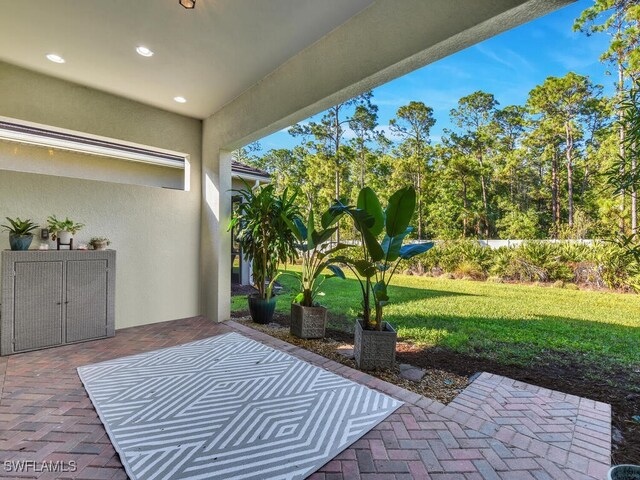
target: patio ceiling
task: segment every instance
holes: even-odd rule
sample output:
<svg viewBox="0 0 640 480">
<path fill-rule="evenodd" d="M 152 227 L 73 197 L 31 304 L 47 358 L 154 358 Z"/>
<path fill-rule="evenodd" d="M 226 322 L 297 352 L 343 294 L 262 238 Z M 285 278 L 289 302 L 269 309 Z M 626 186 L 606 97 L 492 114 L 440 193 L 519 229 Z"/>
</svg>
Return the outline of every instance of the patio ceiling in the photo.
<svg viewBox="0 0 640 480">
<path fill-rule="evenodd" d="M 0 17 L 0 60 L 196 118 L 205 118 L 233 99 L 297 53 L 312 44 L 374 2 L 366 0 L 198 0 L 195 10 L 184 10 L 176 0 L 60 0 L 32 0 L 27 2 L 14 1 L 5 2 Z M 142 44 L 156 53 L 151 58 L 144 58 L 136 53 L 135 48 Z M 67 61 L 63 64 L 55 64 L 44 57 L 50 53 L 58 54 Z M 178 95 L 188 100 L 181 105 L 173 100 Z"/>
</svg>

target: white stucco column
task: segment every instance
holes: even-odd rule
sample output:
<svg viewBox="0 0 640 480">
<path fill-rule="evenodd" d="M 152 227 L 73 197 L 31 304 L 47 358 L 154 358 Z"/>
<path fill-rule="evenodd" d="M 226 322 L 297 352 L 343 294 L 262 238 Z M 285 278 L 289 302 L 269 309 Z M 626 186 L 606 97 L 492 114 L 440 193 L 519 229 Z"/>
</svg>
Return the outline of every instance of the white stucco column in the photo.
<svg viewBox="0 0 640 480">
<path fill-rule="evenodd" d="M 231 279 L 231 234 L 227 231 L 231 214 L 231 152 L 223 150 L 219 147 L 220 143 L 211 122 L 205 121 L 203 127 L 202 189 L 203 193 L 200 255 L 202 312 L 214 321 L 223 321 L 230 318 Z"/>
</svg>

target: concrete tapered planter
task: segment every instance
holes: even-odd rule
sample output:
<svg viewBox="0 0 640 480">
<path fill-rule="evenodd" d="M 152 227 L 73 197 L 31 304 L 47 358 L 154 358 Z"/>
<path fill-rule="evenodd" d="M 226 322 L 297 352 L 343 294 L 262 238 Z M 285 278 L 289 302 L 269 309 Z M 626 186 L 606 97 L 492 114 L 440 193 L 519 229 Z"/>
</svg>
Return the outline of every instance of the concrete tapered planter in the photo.
<svg viewBox="0 0 640 480">
<path fill-rule="evenodd" d="M 354 354 L 357 367 L 362 370 L 369 370 L 381 368 L 392 368 L 395 363 L 397 332 L 387 322 L 383 322 L 383 331 L 363 329 L 362 321 L 358 320 L 355 325 L 354 340 Z"/>
<path fill-rule="evenodd" d="M 322 338 L 325 336 L 327 313 L 327 309 L 321 306 L 315 307 L 306 307 L 294 302 L 291 306 L 291 321 L 290 330 L 291 334 L 297 337 L 305 339 Z"/>
</svg>

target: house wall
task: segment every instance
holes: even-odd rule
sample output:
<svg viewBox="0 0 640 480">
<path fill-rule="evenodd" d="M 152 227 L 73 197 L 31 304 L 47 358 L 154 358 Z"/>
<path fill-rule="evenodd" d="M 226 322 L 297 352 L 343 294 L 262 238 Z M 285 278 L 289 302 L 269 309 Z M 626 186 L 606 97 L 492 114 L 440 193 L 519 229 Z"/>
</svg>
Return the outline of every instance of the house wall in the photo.
<svg viewBox="0 0 640 480">
<path fill-rule="evenodd" d="M 43 75 L 0 62 L 0 115 L 186 153 L 190 155 L 190 191 L 138 185 L 142 183 L 172 186 L 176 174 L 161 168 L 61 151 L 54 151 L 50 166 L 45 163 L 50 153 L 46 149 L 9 144 L 0 144 L 0 218 L 13 217 L 30 218 L 44 226 L 48 215 L 68 216 L 87 225 L 77 236 L 77 242 L 85 243 L 93 236 L 108 236 L 117 252 L 116 303 L 116 327 L 120 328 L 199 315 L 199 276 L 202 122 L 102 92 Z M 8 234 L 1 232 L 0 249 L 8 248 Z M 49 168 L 46 174 L 28 172 L 43 168 Z"/>
</svg>

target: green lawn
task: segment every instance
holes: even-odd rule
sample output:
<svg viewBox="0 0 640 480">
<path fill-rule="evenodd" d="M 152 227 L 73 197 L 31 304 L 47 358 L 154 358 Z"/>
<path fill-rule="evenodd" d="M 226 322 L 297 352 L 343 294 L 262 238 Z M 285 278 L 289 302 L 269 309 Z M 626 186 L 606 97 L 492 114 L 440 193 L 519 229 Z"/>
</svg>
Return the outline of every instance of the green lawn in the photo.
<svg viewBox="0 0 640 480">
<path fill-rule="evenodd" d="M 484 356 L 504 362 L 525 365 L 530 362 L 544 362 L 552 357 L 562 359 L 567 354 L 573 362 L 578 359 L 603 365 L 640 366 L 640 296 L 607 292 L 578 291 L 529 285 L 517 285 L 397 275 L 388 291 L 392 302 L 385 310 L 386 319 L 397 328 L 401 338 L 419 345 L 447 347 L 456 351 Z M 334 325 L 356 318 L 360 301 L 358 284 L 354 278 L 334 279 L 324 282 L 326 296 L 320 301 L 331 311 Z M 278 311 L 289 312 L 290 295 L 286 292 L 278 298 Z M 233 297 L 232 310 L 247 310 L 245 297 Z M 287 291 L 295 284 L 295 280 L 285 275 L 280 278 Z"/>
</svg>

